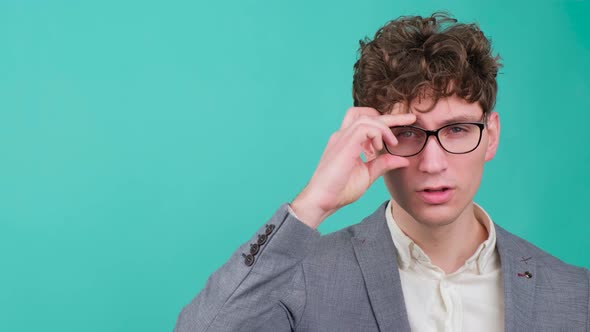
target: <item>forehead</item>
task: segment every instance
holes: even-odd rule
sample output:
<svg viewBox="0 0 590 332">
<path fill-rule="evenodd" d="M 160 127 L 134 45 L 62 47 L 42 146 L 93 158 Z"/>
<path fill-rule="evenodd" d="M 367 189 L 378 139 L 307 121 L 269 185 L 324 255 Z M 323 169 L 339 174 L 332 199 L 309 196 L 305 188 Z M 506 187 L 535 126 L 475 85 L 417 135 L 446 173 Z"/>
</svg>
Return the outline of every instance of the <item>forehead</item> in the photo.
<svg viewBox="0 0 590 332">
<path fill-rule="evenodd" d="M 453 122 L 475 122 L 480 121 L 483 115 L 483 110 L 478 102 L 470 103 L 458 96 L 449 96 L 451 97 L 441 98 L 433 107 L 433 100 L 429 98 L 425 98 L 414 102 L 410 105 L 409 112 L 414 113 L 417 119 L 415 125 L 427 128 L 435 128 Z M 392 112 L 393 114 L 407 112 L 409 111 L 396 104 Z"/>
</svg>

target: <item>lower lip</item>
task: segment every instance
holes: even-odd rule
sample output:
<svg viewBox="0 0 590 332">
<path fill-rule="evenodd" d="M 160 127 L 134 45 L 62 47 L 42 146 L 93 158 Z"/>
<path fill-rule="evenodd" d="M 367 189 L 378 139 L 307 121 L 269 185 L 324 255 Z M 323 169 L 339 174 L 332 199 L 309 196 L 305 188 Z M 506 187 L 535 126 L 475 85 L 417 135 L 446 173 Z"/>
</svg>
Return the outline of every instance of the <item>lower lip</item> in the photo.
<svg viewBox="0 0 590 332">
<path fill-rule="evenodd" d="M 438 191 L 419 191 L 418 193 L 422 200 L 430 204 L 442 204 L 446 203 L 451 200 L 454 190 L 452 189 L 446 189 L 448 190 Z"/>
</svg>

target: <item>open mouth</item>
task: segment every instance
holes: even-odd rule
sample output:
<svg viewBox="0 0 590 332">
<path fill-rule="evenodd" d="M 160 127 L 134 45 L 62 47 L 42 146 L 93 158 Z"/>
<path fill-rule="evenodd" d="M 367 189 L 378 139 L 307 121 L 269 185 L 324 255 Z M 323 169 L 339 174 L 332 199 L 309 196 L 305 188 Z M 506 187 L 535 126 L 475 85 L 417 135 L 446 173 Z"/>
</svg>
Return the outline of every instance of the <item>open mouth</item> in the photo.
<svg viewBox="0 0 590 332">
<path fill-rule="evenodd" d="M 451 189 L 448 187 L 442 187 L 440 188 L 428 188 L 423 190 L 423 191 L 428 192 L 434 192 L 432 193 L 440 192 L 444 192 Z"/>
<path fill-rule="evenodd" d="M 454 195 L 454 191 L 452 187 L 446 187 L 442 186 L 440 187 L 434 187 L 426 188 L 418 192 L 419 197 L 425 202 L 429 204 L 444 204 L 450 201 Z"/>
</svg>

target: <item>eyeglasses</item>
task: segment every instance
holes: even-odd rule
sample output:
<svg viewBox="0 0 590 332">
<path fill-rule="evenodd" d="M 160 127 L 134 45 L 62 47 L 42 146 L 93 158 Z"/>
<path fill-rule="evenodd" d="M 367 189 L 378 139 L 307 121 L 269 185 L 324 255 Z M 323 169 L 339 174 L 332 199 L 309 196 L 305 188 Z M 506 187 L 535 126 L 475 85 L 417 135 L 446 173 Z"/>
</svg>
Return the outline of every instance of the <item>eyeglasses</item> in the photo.
<svg viewBox="0 0 590 332">
<path fill-rule="evenodd" d="M 392 146 L 385 143 L 385 148 L 390 154 L 405 157 L 409 157 L 419 154 L 425 147 L 430 136 L 435 136 L 440 146 L 446 151 L 453 154 L 463 154 L 471 152 L 477 148 L 481 140 L 483 128 L 486 126 L 481 122 L 466 122 L 464 123 L 455 123 L 446 125 L 436 130 L 432 131 L 413 126 L 398 126 L 390 128 L 398 141 L 398 145 Z"/>
</svg>

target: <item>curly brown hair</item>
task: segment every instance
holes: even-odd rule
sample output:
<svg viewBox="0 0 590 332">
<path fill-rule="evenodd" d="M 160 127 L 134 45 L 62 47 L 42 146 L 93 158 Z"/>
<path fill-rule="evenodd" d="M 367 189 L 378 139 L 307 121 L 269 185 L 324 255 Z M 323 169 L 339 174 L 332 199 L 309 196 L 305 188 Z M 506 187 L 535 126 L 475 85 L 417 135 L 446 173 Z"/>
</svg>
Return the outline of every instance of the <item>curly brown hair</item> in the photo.
<svg viewBox="0 0 590 332">
<path fill-rule="evenodd" d="M 367 38 L 360 41 L 358 61 L 354 64 L 353 91 L 354 106 L 372 107 L 383 113 L 389 113 L 395 103 L 401 102 L 406 108 L 415 100 L 425 97 L 432 98 L 432 106 L 424 111 L 428 111 L 434 107 L 440 98 L 456 95 L 471 103 L 478 102 L 486 114 L 494 108 L 497 90 L 496 76 L 501 65 L 499 56 L 492 55 L 491 43 L 476 24 L 461 24 L 447 14 L 438 12 L 429 17 L 413 16 L 403 16 L 389 22 L 377 31 L 372 41 Z"/>
</svg>

